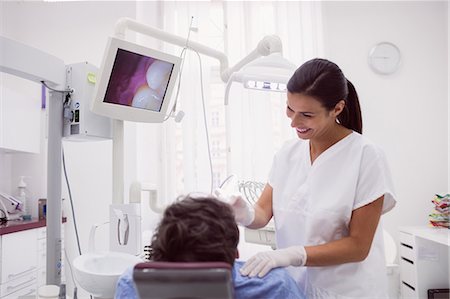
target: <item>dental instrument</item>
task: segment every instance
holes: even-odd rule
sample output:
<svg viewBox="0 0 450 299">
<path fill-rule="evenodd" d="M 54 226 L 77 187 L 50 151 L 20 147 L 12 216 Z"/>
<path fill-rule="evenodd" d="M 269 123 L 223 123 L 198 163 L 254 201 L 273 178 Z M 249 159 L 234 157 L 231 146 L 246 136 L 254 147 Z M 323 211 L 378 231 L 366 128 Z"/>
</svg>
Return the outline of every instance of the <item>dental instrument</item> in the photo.
<svg viewBox="0 0 450 299">
<path fill-rule="evenodd" d="M 0 209 L 4 215 L 4 217 L 0 217 L 5 219 L 6 221 L 18 219 L 20 218 L 20 213 L 22 210 L 22 202 L 18 199 L 11 195 L 5 194 L 7 193 L 0 192 Z"/>
<path fill-rule="evenodd" d="M 121 210 L 113 208 L 114 213 L 118 219 L 117 226 L 117 240 L 120 246 L 121 245 L 128 245 L 129 227 L 128 214 L 123 213 Z"/>
</svg>

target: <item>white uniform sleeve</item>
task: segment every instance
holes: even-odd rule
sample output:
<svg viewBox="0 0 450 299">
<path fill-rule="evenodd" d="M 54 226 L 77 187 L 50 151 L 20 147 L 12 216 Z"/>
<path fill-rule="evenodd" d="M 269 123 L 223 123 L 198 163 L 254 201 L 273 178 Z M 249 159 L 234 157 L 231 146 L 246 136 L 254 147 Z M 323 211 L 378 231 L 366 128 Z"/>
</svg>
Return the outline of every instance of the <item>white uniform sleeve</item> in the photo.
<svg viewBox="0 0 450 299">
<path fill-rule="evenodd" d="M 392 179 L 386 158 L 382 150 L 371 144 L 366 146 L 363 151 L 359 172 L 355 199 L 353 209 L 356 209 L 372 202 L 384 195 L 384 201 L 382 211 L 383 214 L 389 211 L 394 207 L 396 203 Z"/>
<path fill-rule="evenodd" d="M 270 172 L 269 171 L 268 183 L 273 189 L 276 180 L 277 170 L 277 166 L 276 162 L 278 153 L 274 155 Z"/>
</svg>

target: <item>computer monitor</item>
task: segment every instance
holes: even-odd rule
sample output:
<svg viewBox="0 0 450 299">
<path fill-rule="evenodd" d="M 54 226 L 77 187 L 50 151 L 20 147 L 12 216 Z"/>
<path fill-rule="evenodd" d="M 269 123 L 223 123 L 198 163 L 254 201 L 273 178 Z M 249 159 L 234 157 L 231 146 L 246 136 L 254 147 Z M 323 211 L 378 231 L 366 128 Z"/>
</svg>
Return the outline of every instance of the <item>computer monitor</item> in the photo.
<svg viewBox="0 0 450 299">
<path fill-rule="evenodd" d="M 96 87 L 91 107 L 92 111 L 98 114 L 121 120 L 153 123 L 162 122 L 166 116 L 172 91 L 179 72 L 181 58 L 135 44 L 118 38 L 110 37 L 104 55 L 99 78 L 97 78 Z"/>
</svg>

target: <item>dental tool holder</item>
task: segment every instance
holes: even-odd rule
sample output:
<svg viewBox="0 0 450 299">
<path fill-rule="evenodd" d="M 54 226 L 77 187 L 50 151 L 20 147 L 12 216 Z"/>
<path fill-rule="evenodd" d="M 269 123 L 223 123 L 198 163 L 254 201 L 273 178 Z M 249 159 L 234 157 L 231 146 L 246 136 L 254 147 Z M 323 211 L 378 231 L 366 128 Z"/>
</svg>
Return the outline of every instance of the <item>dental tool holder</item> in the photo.
<svg viewBox="0 0 450 299">
<path fill-rule="evenodd" d="M 272 249 L 276 250 L 276 240 L 274 220 L 272 218 L 265 227 L 258 229 L 253 229 L 245 228 L 245 240 L 246 242 L 271 246 Z M 239 191 L 245 198 L 249 204 L 253 206 L 257 201 L 263 190 L 265 186 L 265 184 L 261 182 L 253 181 L 238 181 L 238 187 Z"/>
<path fill-rule="evenodd" d="M 89 236 L 88 251 L 88 253 L 95 253 L 96 251 L 95 241 L 96 237 L 96 231 L 98 227 L 110 223 L 108 222 L 103 222 L 105 223 L 98 224 L 94 224 L 91 228 Z"/>
<path fill-rule="evenodd" d="M 110 205 L 110 249 L 111 251 L 127 253 L 134 255 L 141 254 L 141 220 L 140 203 L 131 203 L 129 204 L 114 204 Z"/>
</svg>

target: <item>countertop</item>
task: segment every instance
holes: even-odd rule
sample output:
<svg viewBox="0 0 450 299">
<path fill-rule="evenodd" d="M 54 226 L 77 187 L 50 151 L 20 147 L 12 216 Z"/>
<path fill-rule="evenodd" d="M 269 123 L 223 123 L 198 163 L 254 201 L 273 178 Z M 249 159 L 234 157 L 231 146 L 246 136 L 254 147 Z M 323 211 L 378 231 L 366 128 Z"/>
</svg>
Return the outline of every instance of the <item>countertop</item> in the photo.
<svg viewBox="0 0 450 299">
<path fill-rule="evenodd" d="M 7 234 L 26 230 L 31 229 L 46 227 L 46 220 L 32 219 L 30 220 L 25 220 L 9 221 L 5 223 L 0 225 L 0 235 L 4 235 Z M 66 218 L 63 218 L 62 221 L 64 223 L 66 222 Z"/>
<path fill-rule="evenodd" d="M 430 240 L 439 243 L 443 245 L 450 246 L 450 229 L 446 228 L 439 227 L 417 226 L 404 226 L 399 228 L 400 231 L 409 234 L 422 238 Z"/>
</svg>

